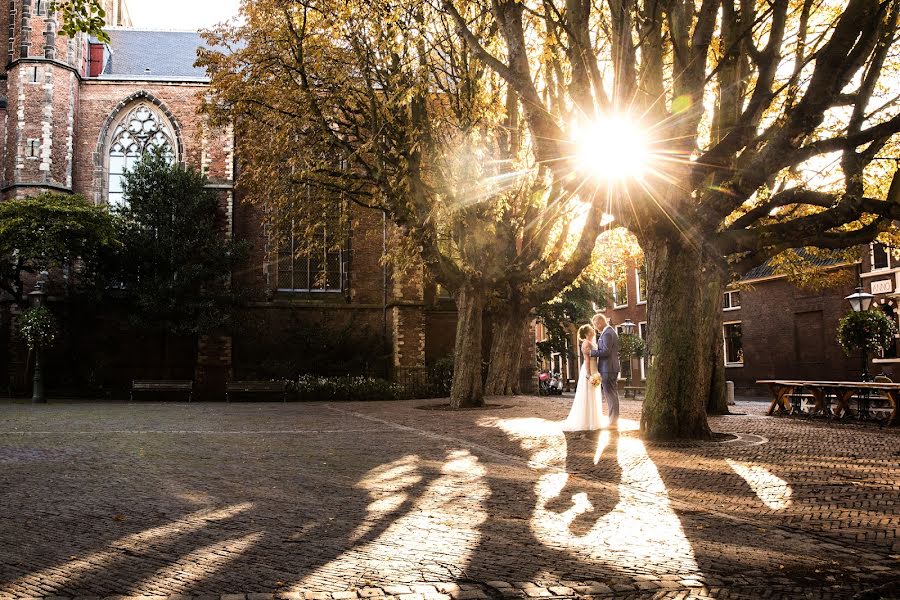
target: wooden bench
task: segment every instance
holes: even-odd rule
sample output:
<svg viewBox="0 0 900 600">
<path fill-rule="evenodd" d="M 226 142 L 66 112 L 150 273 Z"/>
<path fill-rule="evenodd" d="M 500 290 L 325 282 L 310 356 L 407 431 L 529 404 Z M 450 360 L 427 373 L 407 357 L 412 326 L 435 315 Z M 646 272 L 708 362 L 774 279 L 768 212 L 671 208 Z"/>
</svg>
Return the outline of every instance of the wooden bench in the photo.
<svg viewBox="0 0 900 600">
<path fill-rule="evenodd" d="M 133 380 L 129 399 L 133 401 L 135 392 L 187 392 L 188 396 L 188 402 L 192 401 L 193 385 L 193 380 Z"/>
<path fill-rule="evenodd" d="M 632 398 L 637 398 L 637 394 L 639 393 L 643 395 L 645 391 L 645 387 L 641 386 L 624 386 L 624 397 L 628 398 L 630 393 Z"/>
<path fill-rule="evenodd" d="M 226 383 L 226 401 L 230 403 L 230 395 L 233 393 L 254 394 L 263 393 L 276 393 L 281 394 L 282 401 L 286 401 L 287 385 L 287 381 L 231 381 Z"/>
</svg>

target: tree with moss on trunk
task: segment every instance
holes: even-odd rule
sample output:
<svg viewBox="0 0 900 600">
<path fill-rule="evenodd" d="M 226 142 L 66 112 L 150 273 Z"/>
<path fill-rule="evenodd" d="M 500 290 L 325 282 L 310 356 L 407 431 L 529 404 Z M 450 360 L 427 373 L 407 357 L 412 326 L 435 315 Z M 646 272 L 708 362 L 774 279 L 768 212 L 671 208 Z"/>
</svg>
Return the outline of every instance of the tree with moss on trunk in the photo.
<svg viewBox="0 0 900 600">
<path fill-rule="evenodd" d="M 440 0 L 476 56 L 489 71 L 499 74 L 520 99 L 526 126 L 542 143 L 537 145 L 539 160 L 560 165 L 580 151 L 569 143 L 590 132 L 580 150 L 594 146 L 594 156 L 621 169 L 603 178 L 610 200 L 607 212 L 637 237 L 645 255 L 652 364 L 641 420 L 642 432 L 651 439 L 710 437 L 705 408 L 722 392 L 719 317 L 723 286 L 729 279 L 792 248 L 842 249 L 870 241 L 900 215 L 900 184 L 895 177 L 889 190 L 866 184 L 878 155 L 900 129 L 900 116 L 890 82 L 897 76 L 897 20 L 900 3 L 895 1 L 851 0 L 838 6 L 811 0 L 759 2 L 616 0 L 595 4 L 577 1 L 531 3 Z M 471 25 L 475 15 L 491 14 L 502 44 Z M 551 118 L 559 102 L 571 107 L 572 120 Z M 598 138 L 617 135 L 617 145 L 611 148 L 597 143 Z M 645 168 L 623 160 L 625 154 L 640 155 Z"/>
<path fill-rule="evenodd" d="M 244 22 L 219 28 L 207 35 L 214 49 L 202 51 L 199 63 L 211 74 L 211 93 L 205 108 L 215 122 L 234 122 L 242 168 L 239 182 L 248 199 L 262 206 L 276 232 L 287 224 L 301 235 L 322 228 L 324 215 L 339 215 L 346 220 L 359 209 L 381 210 L 394 226 L 390 244 L 395 271 L 423 266 L 426 274 L 452 293 L 458 310 L 452 407 L 481 406 L 484 395 L 517 392 L 522 343 L 533 307 L 552 298 L 579 275 L 589 261 L 602 225 L 602 198 L 554 175 L 553 166 L 538 160 L 534 147 L 542 142 L 522 124 L 522 113 L 530 111 L 500 75 L 483 65 L 441 6 L 421 2 L 365 1 L 285 2 L 254 0 L 243 5 Z M 494 326 L 486 389 L 481 369 L 484 314 L 490 314 Z M 469 26 L 501 45 L 491 14 L 473 14 Z"/>
</svg>

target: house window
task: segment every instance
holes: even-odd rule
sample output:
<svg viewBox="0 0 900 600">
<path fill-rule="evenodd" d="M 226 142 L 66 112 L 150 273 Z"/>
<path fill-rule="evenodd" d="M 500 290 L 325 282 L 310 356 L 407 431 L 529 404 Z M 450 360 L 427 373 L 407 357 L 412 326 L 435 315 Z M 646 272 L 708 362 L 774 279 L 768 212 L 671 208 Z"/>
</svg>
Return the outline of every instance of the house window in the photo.
<svg viewBox="0 0 900 600">
<path fill-rule="evenodd" d="M 27 140 L 27 157 L 32 158 L 38 158 L 40 153 L 40 140 L 31 138 Z"/>
<path fill-rule="evenodd" d="M 877 242 L 872 244 L 871 245 L 871 258 L 872 270 L 879 270 L 891 268 L 891 258 L 889 248 L 883 244 Z"/>
<path fill-rule="evenodd" d="M 624 278 L 613 283 L 612 289 L 614 308 L 628 307 L 628 300 L 626 279 Z"/>
<path fill-rule="evenodd" d="M 327 224 L 316 227 L 310 238 L 294 221 L 288 221 L 277 241 L 276 280 L 276 289 L 281 292 L 338 292 L 343 289 L 344 271 L 342 245 L 342 238 L 338 218 Z"/>
<path fill-rule="evenodd" d="M 643 265 L 638 269 L 636 271 L 636 300 L 637 304 L 645 304 L 647 300 L 646 270 L 647 269 Z"/>
<path fill-rule="evenodd" d="M 742 335 L 741 322 L 723 323 L 724 350 L 725 366 L 743 366 L 744 362 L 744 357 L 742 345 Z"/>
<path fill-rule="evenodd" d="M 727 311 L 734 310 L 741 308 L 740 291 L 728 291 L 724 293 L 723 310 Z"/>
<path fill-rule="evenodd" d="M 640 376 L 642 380 L 646 380 L 647 370 L 647 363 L 649 350 L 648 339 L 648 326 L 647 322 L 641 322 L 638 324 L 639 334 L 645 345 L 644 353 L 640 360 Z"/>
<path fill-rule="evenodd" d="M 47 13 L 47 8 L 48 0 L 37 0 L 36 5 L 36 16 L 45 16 Z"/>
<path fill-rule="evenodd" d="M 131 109 L 115 128 L 109 143 L 108 166 L 108 205 L 112 207 L 123 206 L 123 185 L 125 174 L 135 166 L 145 152 L 152 149 L 160 149 L 166 157 L 173 161 L 177 158 L 175 150 L 176 145 L 172 128 L 162 116 L 144 102 Z"/>
</svg>

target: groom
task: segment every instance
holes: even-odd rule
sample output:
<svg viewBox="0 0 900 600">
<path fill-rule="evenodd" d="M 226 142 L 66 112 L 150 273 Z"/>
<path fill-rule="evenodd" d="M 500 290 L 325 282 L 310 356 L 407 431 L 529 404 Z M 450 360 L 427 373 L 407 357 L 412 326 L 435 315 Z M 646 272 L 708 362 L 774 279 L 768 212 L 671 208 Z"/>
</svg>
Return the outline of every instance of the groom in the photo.
<svg viewBox="0 0 900 600">
<path fill-rule="evenodd" d="M 618 354 L 619 350 L 619 341 L 617 333 L 605 315 L 598 313 L 592 317 L 592 324 L 597 334 L 597 349 L 591 352 L 591 357 L 598 357 L 598 370 L 602 378 L 601 389 L 603 399 L 607 405 L 610 429 L 616 429 L 619 415 L 619 402 L 617 390 L 617 383 L 620 367 Z"/>
</svg>

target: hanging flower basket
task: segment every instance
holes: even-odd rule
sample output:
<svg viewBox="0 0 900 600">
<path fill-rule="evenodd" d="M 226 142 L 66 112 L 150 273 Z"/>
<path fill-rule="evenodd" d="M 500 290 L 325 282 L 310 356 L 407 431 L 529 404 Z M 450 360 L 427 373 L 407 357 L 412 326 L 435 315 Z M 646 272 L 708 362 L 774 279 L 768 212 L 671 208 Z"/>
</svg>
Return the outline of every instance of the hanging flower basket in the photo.
<svg viewBox="0 0 900 600">
<path fill-rule="evenodd" d="M 885 351 L 893 342 L 897 328 L 893 321 L 879 309 L 856 312 L 852 312 L 840 320 L 837 339 L 839 343 L 847 355 L 857 350 L 876 351 Z"/>
<path fill-rule="evenodd" d="M 25 340 L 28 347 L 32 349 L 39 348 L 46 348 L 51 347 L 56 335 L 56 322 L 50 310 L 45 307 L 36 307 L 23 312 L 19 319 L 19 330 Z"/>
</svg>

